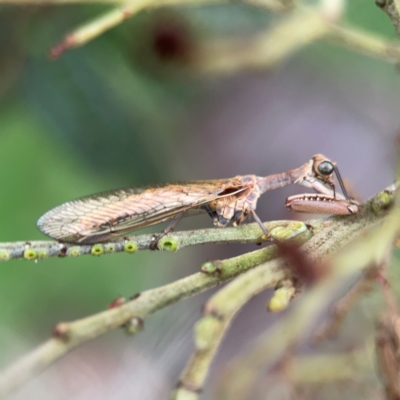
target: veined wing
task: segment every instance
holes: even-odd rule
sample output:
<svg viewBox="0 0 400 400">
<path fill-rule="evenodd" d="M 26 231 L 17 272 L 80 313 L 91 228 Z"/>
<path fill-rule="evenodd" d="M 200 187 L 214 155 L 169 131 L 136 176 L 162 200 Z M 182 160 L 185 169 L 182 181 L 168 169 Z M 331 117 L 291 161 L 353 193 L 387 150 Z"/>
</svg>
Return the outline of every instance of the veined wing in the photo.
<svg viewBox="0 0 400 400">
<path fill-rule="evenodd" d="M 222 180 L 198 181 L 163 185 L 156 187 L 137 187 L 105 192 L 85 197 L 65 203 L 49 211 L 40 218 L 37 223 L 38 228 L 45 234 L 55 239 L 68 242 L 83 243 L 94 243 L 104 241 L 131 231 L 169 220 L 178 214 L 194 208 L 200 207 L 225 196 L 230 196 L 241 193 L 245 189 L 240 180 L 234 178 Z"/>
</svg>

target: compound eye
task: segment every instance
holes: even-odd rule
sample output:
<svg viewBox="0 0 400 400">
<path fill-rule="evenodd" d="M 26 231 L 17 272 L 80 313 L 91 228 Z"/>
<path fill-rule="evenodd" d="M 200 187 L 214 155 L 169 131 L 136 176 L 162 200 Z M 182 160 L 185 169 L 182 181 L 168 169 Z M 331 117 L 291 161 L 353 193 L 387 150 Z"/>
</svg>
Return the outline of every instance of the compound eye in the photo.
<svg viewBox="0 0 400 400">
<path fill-rule="evenodd" d="M 327 176 L 331 175 L 334 171 L 334 167 L 332 163 L 328 161 L 324 161 L 320 163 L 317 168 L 319 174 L 324 175 L 322 176 Z"/>
</svg>

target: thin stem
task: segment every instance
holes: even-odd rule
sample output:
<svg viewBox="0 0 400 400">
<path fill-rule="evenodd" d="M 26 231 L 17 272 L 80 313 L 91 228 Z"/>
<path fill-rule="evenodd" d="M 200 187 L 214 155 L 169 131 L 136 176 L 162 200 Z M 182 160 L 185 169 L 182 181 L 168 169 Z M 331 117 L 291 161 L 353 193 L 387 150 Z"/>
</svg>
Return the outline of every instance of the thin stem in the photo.
<svg viewBox="0 0 400 400">
<path fill-rule="evenodd" d="M 219 284 L 276 256 L 278 251 L 274 245 L 270 247 L 227 260 L 204 264 L 203 269 L 205 273 L 198 273 L 157 289 L 149 290 L 123 305 L 71 323 L 62 323 L 57 325 L 54 336 L 41 346 L 5 370 L 0 373 L 0 398 L 3 398 L 72 349 L 85 342 L 127 323 L 133 318 L 143 320 L 152 314 L 182 299 L 187 298 Z M 364 247 L 355 247 L 354 254 L 336 257 L 332 270 L 339 270 L 339 278 L 348 277 L 372 259 L 379 258 L 382 247 L 386 252 L 388 243 L 393 240 L 393 232 L 397 232 L 399 215 L 391 213 L 393 218 L 384 219 L 386 211 L 393 200 L 392 190 L 385 190 L 373 198 L 361 213 L 347 218 L 334 218 L 328 224 L 321 221 L 315 235 L 303 249 L 316 264 L 319 259 L 333 254 L 355 237 L 364 234 L 372 227 L 385 220 L 385 225 L 374 236 L 380 241 L 377 249 L 377 243 L 364 240 Z M 299 317 L 306 317 L 304 323 L 296 319 L 295 325 L 285 326 L 284 336 L 281 331 L 280 344 L 274 351 L 272 359 L 278 355 L 283 349 L 299 332 L 297 328 L 301 328 L 320 309 L 319 304 L 315 305 L 307 303 L 315 297 L 307 298 L 306 306 L 300 310 Z M 275 282 L 277 273 L 281 276 L 281 272 L 273 262 L 268 268 L 274 268 L 268 276 Z M 323 295 L 323 300 L 333 287 L 322 287 L 318 291 L 318 296 Z M 286 338 L 287 332 L 294 328 L 293 336 Z M 309 239 L 308 231 L 303 233 L 303 240 Z M 332 283 L 336 289 L 338 282 L 335 278 Z M 315 290 L 321 286 L 317 285 L 311 295 L 315 296 Z"/>
<path fill-rule="evenodd" d="M 318 342 L 324 339 L 336 336 L 341 324 L 356 302 L 361 296 L 369 291 L 373 283 L 371 276 L 372 274 L 367 271 L 360 279 L 355 282 L 345 295 L 336 302 L 331 308 L 329 317 L 320 328 L 318 328 L 314 335 L 313 341 Z"/>
<path fill-rule="evenodd" d="M 337 25 L 332 25 L 331 30 L 328 36 L 326 36 L 325 40 L 332 43 L 356 52 L 372 57 L 389 62 L 400 62 L 400 46 L 395 42 L 391 42 L 384 38 L 366 31 L 358 30 L 349 27 Z"/>
<path fill-rule="evenodd" d="M 250 299 L 263 290 L 275 286 L 278 282 L 291 276 L 290 271 L 282 268 L 281 262 L 277 260 L 265 263 L 242 275 L 226 286 L 209 299 L 204 307 L 204 317 L 196 324 L 195 335 L 196 350 L 191 357 L 180 377 L 180 382 L 177 390 L 174 395 L 175 399 L 182 398 L 186 394 L 191 393 L 193 399 L 197 398 L 196 394 L 200 393 L 213 359 L 232 321 L 239 311 Z"/>
<path fill-rule="evenodd" d="M 324 266 L 325 274 L 320 281 L 303 294 L 292 306 L 286 318 L 279 324 L 270 329 L 266 335 L 252 345 L 252 351 L 241 354 L 231 361 L 229 369 L 224 377 L 224 382 L 231 382 L 224 389 L 224 393 L 218 396 L 222 399 L 234 395 L 235 399 L 239 400 L 248 398 L 248 391 L 252 386 L 260 370 L 264 371 L 270 366 L 274 365 L 283 355 L 288 348 L 293 348 L 301 338 L 313 337 L 312 327 L 315 323 L 325 312 L 344 287 L 348 287 L 355 281 L 370 267 L 379 264 L 381 260 L 386 260 L 394 238 L 398 230 L 400 215 L 400 208 L 394 208 L 384 220 L 380 219 L 380 211 L 388 207 L 383 205 L 387 200 L 386 195 L 390 193 L 391 198 L 388 204 L 393 204 L 394 188 L 390 188 L 389 191 L 382 191 L 369 202 L 369 207 L 363 211 L 365 225 L 354 225 L 346 218 L 350 223 L 347 228 L 338 230 L 333 226 L 329 227 L 327 231 L 319 233 L 301 248 L 316 265 Z M 336 252 L 352 239 L 357 237 L 358 241 L 337 254 L 334 258 L 327 261 L 326 257 Z M 244 364 L 246 368 L 246 375 L 242 374 Z M 331 235 L 330 239 L 326 241 L 326 235 Z M 380 224 L 374 231 L 370 229 Z M 358 232 L 352 229 L 358 226 Z"/>
<path fill-rule="evenodd" d="M 375 0 L 376 5 L 377 5 L 388 15 L 391 20 L 392 23 L 399 34 L 400 34 L 400 4 L 398 0 Z"/>
<path fill-rule="evenodd" d="M 126 324 L 133 318 L 139 319 L 142 321 L 154 313 L 179 301 L 202 292 L 236 276 L 241 273 L 277 256 L 276 246 L 271 246 L 259 250 L 226 260 L 212 262 L 214 274 L 197 273 L 159 288 L 147 291 L 135 296 L 132 300 L 120 306 L 83 319 L 68 323 L 60 323 L 56 326 L 54 336 L 42 345 L 0 373 L 0 399 L 4 398 L 27 381 L 41 372 L 48 366 L 60 358 L 72 349 L 87 341 Z M 204 270 L 210 271 L 210 263 L 206 263 Z M 303 240 L 310 236 L 303 236 Z"/>
<path fill-rule="evenodd" d="M 320 280 L 292 307 L 290 316 L 268 333 L 266 343 L 258 343 L 257 350 L 260 355 L 259 362 L 264 364 L 266 359 L 270 365 L 274 364 L 285 351 L 295 345 L 300 335 L 304 335 L 315 320 L 343 287 L 348 286 L 348 281 L 354 279 L 354 274 L 360 274 L 371 265 L 373 261 L 387 258 L 387 246 L 391 244 L 398 225 L 396 219 L 400 218 L 400 208 L 392 212 L 393 218 L 385 220 L 385 224 L 377 229 L 368 238 L 364 237 L 353 247 L 339 254 L 328 264 L 327 257 L 338 251 L 343 245 L 361 234 L 365 235 L 371 228 L 379 223 L 380 218 L 371 206 L 382 200 L 382 193 L 369 203 L 369 207 L 364 210 L 362 219 L 357 221 L 346 219 L 347 224 L 346 235 L 343 230 L 338 234 L 337 226 L 333 224 L 315 235 L 312 239 L 302 246 L 302 251 L 307 257 L 309 270 L 319 268 Z M 204 310 L 215 318 L 211 321 L 208 315 L 202 320 L 204 327 L 200 332 L 202 337 L 196 336 L 195 343 L 204 343 L 206 337 L 213 338 L 206 350 L 199 346 L 187 365 L 181 379 L 182 393 L 192 393 L 194 399 L 204 381 L 212 360 L 227 328 L 235 314 L 245 302 L 264 288 L 277 283 L 265 276 L 266 270 L 280 269 L 277 260 L 273 260 L 241 275 L 219 292 L 215 297 L 218 301 L 209 300 Z M 234 399 L 248 398 L 248 392 L 240 396 L 236 382 L 244 383 L 244 377 L 233 376 L 229 389 Z M 258 362 L 248 369 L 248 377 L 250 381 L 246 388 L 250 387 L 261 366 Z M 283 279 L 290 277 L 292 272 L 296 276 L 296 269 L 287 272 Z M 301 262 L 297 259 L 297 264 L 291 268 L 296 268 Z"/>
<path fill-rule="evenodd" d="M 111 242 L 92 245 L 86 245 L 62 243 L 54 241 L 32 241 L 10 242 L 0 243 L 0 261 L 7 261 L 12 259 L 21 258 L 28 260 L 38 260 L 50 257 L 75 257 L 89 254 L 97 256 L 122 252 L 133 253 L 137 251 L 153 249 L 154 241 L 154 235 L 148 234 L 143 235 L 137 235 L 124 238 Z M 169 233 L 161 238 L 158 243 L 158 249 L 166 251 L 175 251 L 190 246 L 208 244 L 253 243 L 260 243 L 262 240 L 262 232 L 258 223 L 251 223 L 232 228 L 226 228 L 222 229 L 214 228 Z M 273 222 L 264 223 L 269 232 L 274 231 L 275 228 L 290 226 L 294 221 L 273 221 Z M 309 222 L 314 223 L 318 226 L 318 221 Z"/>
</svg>

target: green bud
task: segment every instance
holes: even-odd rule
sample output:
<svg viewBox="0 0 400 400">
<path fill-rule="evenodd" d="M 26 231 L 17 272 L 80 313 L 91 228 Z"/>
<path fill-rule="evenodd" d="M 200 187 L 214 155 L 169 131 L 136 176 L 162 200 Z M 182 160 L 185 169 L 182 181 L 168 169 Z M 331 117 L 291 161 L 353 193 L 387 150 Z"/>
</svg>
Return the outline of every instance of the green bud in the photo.
<svg viewBox="0 0 400 400">
<path fill-rule="evenodd" d="M 137 247 L 136 243 L 135 243 L 131 241 L 127 241 L 124 245 L 124 250 L 125 252 L 133 254 L 134 253 L 137 251 Z"/>
<path fill-rule="evenodd" d="M 38 254 L 36 250 L 32 249 L 26 249 L 24 252 L 24 258 L 28 260 L 33 260 L 38 258 Z"/>
<path fill-rule="evenodd" d="M 92 246 L 91 250 L 91 254 L 95 256 L 100 256 L 104 254 L 104 249 L 102 245 L 100 244 L 96 244 Z"/>
<path fill-rule="evenodd" d="M 178 242 L 175 238 L 164 236 L 158 241 L 157 246 L 160 250 L 168 251 L 172 252 L 177 250 L 178 248 Z"/>
</svg>

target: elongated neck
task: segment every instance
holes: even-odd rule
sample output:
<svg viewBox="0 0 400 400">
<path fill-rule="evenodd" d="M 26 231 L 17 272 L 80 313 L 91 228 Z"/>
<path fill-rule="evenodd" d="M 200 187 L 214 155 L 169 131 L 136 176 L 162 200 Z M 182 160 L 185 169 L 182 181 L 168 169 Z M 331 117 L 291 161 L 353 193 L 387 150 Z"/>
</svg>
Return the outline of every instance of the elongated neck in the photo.
<svg viewBox="0 0 400 400">
<path fill-rule="evenodd" d="M 306 172 L 309 167 L 309 161 L 301 166 L 283 173 L 275 174 L 264 177 L 258 179 L 258 184 L 261 194 L 267 191 L 283 187 L 288 185 L 293 184 L 300 178 L 304 176 Z"/>
<path fill-rule="evenodd" d="M 281 174 L 276 174 L 267 176 L 259 179 L 258 181 L 258 185 L 261 193 L 271 190 L 286 186 L 286 185 L 293 184 L 295 180 L 289 173 L 279 173 Z"/>
</svg>

